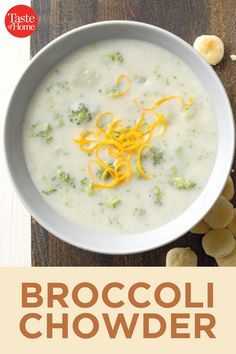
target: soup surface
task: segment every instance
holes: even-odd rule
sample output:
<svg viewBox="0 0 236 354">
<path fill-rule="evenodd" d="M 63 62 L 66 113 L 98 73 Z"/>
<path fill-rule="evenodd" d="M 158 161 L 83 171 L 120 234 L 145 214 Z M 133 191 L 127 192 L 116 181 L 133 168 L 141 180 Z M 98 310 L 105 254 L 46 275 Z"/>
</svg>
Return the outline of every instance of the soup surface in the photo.
<svg viewBox="0 0 236 354">
<path fill-rule="evenodd" d="M 62 215 L 87 228 L 110 233 L 133 233 L 155 228 L 166 223 L 179 215 L 194 202 L 206 184 L 214 164 L 217 147 L 217 128 L 213 110 L 207 93 L 199 80 L 191 69 L 177 57 L 163 49 L 147 42 L 132 40 L 118 39 L 110 41 L 101 41 L 82 48 L 67 57 L 51 70 L 38 87 L 31 100 L 26 114 L 24 134 L 24 146 L 27 165 L 32 179 L 44 199 Z"/>
</svg>

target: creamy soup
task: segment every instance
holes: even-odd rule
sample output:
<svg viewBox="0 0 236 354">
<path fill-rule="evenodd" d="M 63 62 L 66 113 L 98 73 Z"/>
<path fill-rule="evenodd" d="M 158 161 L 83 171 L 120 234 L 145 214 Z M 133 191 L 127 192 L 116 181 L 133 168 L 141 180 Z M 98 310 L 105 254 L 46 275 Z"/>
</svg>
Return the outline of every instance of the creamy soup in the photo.
<svg viewBox="0 0 236 354">
<path fill-rule="evenodd" d="M 180 59 L 164 49 L 144 41 L 119 39 L 110 41 L 101 41 L 82 48 L 67 57 L 51 70 L 39 85 L 30 102 L 26 116 L 24 134 L 24 146 L 27 165 L 33 181 L 39 192 L 50 206 L 69 219 L 87 228 L 116 234 L 138 232 L 159 227 L 178 216 L 195 201 L 206 184 L 214 164 L 217 147 L 217 130 L 215 117 L 208 95 L 195 73 Z"/>
</svg>

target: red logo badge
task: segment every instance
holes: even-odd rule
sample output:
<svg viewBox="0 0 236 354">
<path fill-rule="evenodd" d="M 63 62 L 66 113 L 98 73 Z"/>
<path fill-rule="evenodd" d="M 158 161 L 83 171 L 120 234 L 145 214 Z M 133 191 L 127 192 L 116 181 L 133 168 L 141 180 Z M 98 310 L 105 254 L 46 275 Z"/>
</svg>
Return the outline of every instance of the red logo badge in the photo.
<svg viewBox="0 0 236 354">
<path fill-rule="evenodd" d="M 7 29 L 10 34 L 16 37 L 20 37 L 21 38 L 29 36 L 36 30 L 38 24 L 38 20 L 37 15 L 33 9 L 32 8 L 25 5 L 19 5 L 12 7 L 7 13 L 5 17 L 5 25 Z"/>
</svg>

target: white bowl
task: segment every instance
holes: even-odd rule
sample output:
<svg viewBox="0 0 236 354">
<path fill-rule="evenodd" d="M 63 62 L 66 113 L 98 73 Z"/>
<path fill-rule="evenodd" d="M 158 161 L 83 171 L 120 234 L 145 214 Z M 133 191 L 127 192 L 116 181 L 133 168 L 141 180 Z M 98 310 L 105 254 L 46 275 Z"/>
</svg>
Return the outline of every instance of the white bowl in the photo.
<svg viewBox="0 0 236 354">
<path fill-rule="evenodd" d="M 124 21 L 106 21 L 87 25 L 68 32 L 50 43 L 35 56 L 19 81 L 11 98 L 6 117 L 5 132 L 5 149 L 8 166 L 13 183 L 22 201 L 36 220 L 50 232 L 64 241 L 81 248 L 102 253 L 115 254 L 126 254 L 144 251 L 159 247 L 178 238 L 194 226 L 208 211 L 212 206 L 221 192 L 230 172 L 234 151 L 235 140 L 233 115 L 227 95 L 218 77 L 213 70 L 190 45 L 178 37 L 162 29 L 144 23 Z M 215 164 L 207 184 L 195 202 L 179 216 L 165 225 L 151 231 L 128 235 L 105 235 L 89 231 L 70 221 L 60 215 L 48 205 L 37 190 L 32 181 L 26 166 L 23 149 L 23 124 L 27 106 L 35 89 L 46 74 L 56 63 L 75 50 L 82 46 L 95 41 L 113 38 L 132 38 L 151 42 L 164 48 L 175 54 L 193 69 L 208 92 L 215 112 L 218 129 L 218 149 Z"/>
</svg>

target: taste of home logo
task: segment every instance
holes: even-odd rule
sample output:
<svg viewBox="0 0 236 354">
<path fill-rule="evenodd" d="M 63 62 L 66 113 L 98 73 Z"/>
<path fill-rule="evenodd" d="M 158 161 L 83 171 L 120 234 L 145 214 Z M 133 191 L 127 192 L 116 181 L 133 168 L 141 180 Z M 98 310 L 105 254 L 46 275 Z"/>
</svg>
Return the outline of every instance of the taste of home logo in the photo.
<svg viewBox="0 0 236 354">
<path fill-rule="evenodd" d="M 21 38 L 29 36 L 36 30 L 38 24 L 38 20 L 37 15 L 33 9 L 32 8 L 25 5 L 18 5 L 13 7 L 7 12 L 7 13 L 5 17 L 5 26 L 9 33 L 16 37 L 20 37 Z"/>
</svg>

